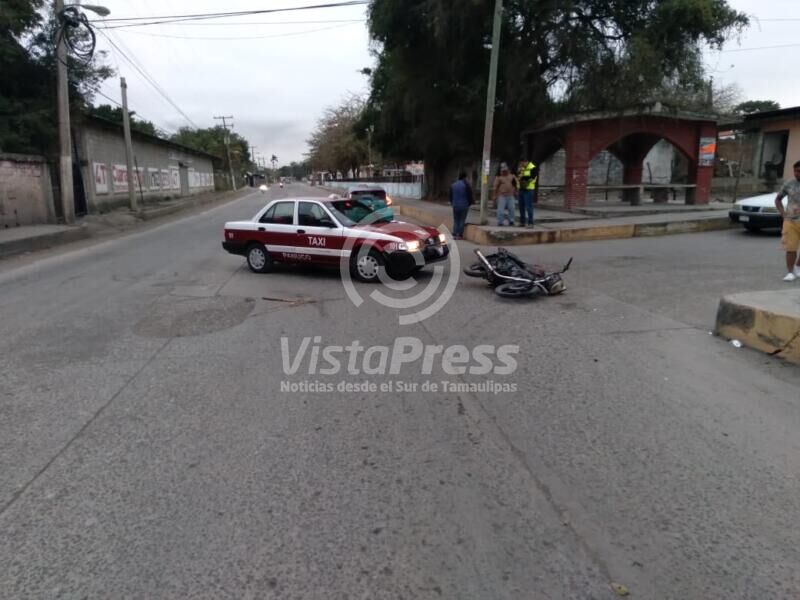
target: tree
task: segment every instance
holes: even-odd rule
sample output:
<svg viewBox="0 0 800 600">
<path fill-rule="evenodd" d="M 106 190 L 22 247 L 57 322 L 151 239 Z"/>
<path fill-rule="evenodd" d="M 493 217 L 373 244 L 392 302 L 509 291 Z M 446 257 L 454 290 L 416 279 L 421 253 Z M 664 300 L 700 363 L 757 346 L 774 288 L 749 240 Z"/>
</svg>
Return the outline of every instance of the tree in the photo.
<svg viewBox="0 0 800 600">
<path fill-rule="evenodd" d="M 365 164 L 368 159 L 368 147 L 363 135 L 359 131 L 366 102 L 361 98 L 354 95 L 345 99 L 337 106 L 328 108 L 318 122 L 315 130 L 307 142 L 309 146 L 308 159 L 314 169 L 346 173 L 350 171 L 358 178 L 361 165 Z"/>
<path fill-rule="evenodd" d="M 91 109 L 91 113 L 96 116 L 122 124 L 123 122 L 123 113 L 121 107 L 115 107 L 108 104 L 101 104 Z M 149 121 L 136 119 L 134 116 L 129 117 L 131 129 L 139 131 L 155 136 L 162 136 L 165 134 L 159 131 L 153 123 Z"/>
<path fill-rule="evenodd" d="M 748 101 L 742 102 L 735 106 L 734 111 L 739 114 L 750 114 L 760 112 L 774 111 L 780 109 L 780 105 L 778 102 L 770 100 L 752 100 Z"/>
<path fill-rule="evenodd" d="M 707 89 L 701 55 L 702 44 L 718 46 L 748 23 L 746 17 L 730 8 L 725 0 L 578 0 L 563 3 L 550 0 L 506 0 L 503 20 L 495 120 L 495 153 L 513 161 L 519 152 L 519 130 L 567 112 L 587 110 L 609 110 L 661 100 L 677 89 L 692 91 L 695 101 Z M 492 20 L 492 2 L 463 2 L 456 11 L 447 0 L 373 0 L 369 9 L 369 25 L 377 62 L 371 77 L 371 90 L 366 113 L 376 127 L 374 142 L 383 153 L 400 160 L 424 157 L 433 193 L 442 192 L 447 165 L 462 158 L 473 162 L 480 153 Z"/>
<path fill-rule="evenodd" d="M 56 81 L 55 33 L 57 29 L 50 5 L 42 0 L 3 0 L 0 16 L 0 124 L 0 150 L 12 152 L 49 154 L 56 152 L 57 132 L 55 95 Z M 112 70 L 102 64 L 102 56 L 98 53 L 86 62 L 68 55 L 70 106 L 78 121 L 80 112 L 89 106 L 94 91 L 102 80 L 112 75 Z"/>
<path fill-rule="evenodd" d="M 229 168 L 225 143 L 226 129 L 220 125 L 210 128 L 195 129 L 190 127 L 182 127 L 170 139 L 175 142 L 207 153 L 218 157 L 224 166 L 225 171 Z M 240 178 L 248 171 L 252 172 L 256 170 L 256 166 L 253 162 L 250 153 L 250 144 L 245 138 L 234 132 L 227 131 L 230 146 L 231 166 L 236 177 Z"/>
<path fill-rule="evenodd" d="M 280 167 L 278 171 L 279 176 L 284 177 L 291 177 L 294 179 L 301 179 L 304 177 L 308 176 L 311 170 L 308 161 L 298 162 L 293 160 L 290 164 Z"/>
</svg>

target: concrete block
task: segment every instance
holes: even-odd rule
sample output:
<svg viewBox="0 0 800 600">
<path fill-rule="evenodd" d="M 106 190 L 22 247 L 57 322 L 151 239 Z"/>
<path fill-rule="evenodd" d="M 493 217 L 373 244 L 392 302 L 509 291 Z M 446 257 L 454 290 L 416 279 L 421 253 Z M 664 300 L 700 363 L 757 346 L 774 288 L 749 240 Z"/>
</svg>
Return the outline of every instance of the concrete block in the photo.
<svg viewBox="0 0 800 600">
<path fill-rule="evenodd" d="M 778 356 L 796 364 L 800 364 L 800 289 L 743 293 L 726 296 L 721 299 L 717 314 L 715 331 L 719 335 L 728 339 L 736 339 L 746 346 L 774 356 Z"/>
</svg>

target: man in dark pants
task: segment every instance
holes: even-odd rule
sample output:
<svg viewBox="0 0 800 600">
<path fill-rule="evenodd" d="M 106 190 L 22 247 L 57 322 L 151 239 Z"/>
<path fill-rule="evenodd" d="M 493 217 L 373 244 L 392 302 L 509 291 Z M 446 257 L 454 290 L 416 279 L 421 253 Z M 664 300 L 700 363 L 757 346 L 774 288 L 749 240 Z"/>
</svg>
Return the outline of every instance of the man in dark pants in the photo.
<svg viewBox="0 0 800 600">
<path fill-rule="evenodd" d="M 538 168 L 534 162 L 522 160 L 519 164 L 517 176 L 519 187 L 519 198 L 520 226 L 525 227 L 532 228 L 534 223 L 534 205 L 536 201 L 536 192 L 538 176 Z"/>
<path fill-rule="evenodd" d="M 460 171 L 458 180 L 450 186 L 449 195 L 449 200 L 453 210 L 453 237 L 456 239 L 463 239 L 464 230 L 469 209 L 473 202 L 473 195 L 472 188 L 466 180 L 467 176 L 466 172 Z"/>
</svg>

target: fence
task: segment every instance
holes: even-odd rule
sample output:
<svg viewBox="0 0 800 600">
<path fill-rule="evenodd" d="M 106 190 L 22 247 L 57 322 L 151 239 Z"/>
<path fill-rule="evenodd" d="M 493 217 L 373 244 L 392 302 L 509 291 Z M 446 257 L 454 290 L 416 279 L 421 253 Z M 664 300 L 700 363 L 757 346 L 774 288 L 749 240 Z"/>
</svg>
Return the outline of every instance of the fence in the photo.
<svg viewBox="0 0 800 600">
<path fill-rule="evenodd" d="M 381 181 L 381 179 L 393 179 L 391 178 L 376 178 L 368 180 L 333 180 L 325 181 L 323 186 L 340 190 L 347 190 L 349 187 L 359 185 L 375 185 L 384 189 L 388 195 L 393 197 L 414 199 L 418 200 L 423 198 L 424 189 L 422 180 L 409 182 Z"/>
</svg>

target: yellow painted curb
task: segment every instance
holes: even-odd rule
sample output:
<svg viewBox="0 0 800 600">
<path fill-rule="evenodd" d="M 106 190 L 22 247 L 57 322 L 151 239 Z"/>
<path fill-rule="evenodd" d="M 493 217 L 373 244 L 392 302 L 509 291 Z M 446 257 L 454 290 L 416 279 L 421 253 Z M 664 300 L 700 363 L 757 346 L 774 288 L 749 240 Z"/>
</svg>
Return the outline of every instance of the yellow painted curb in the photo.
<svg viewBox="0 0 800 600">
<path fill-rule="evenodd" d="M 800 364 L 800 290 L 781 290 L 783 291 L 745 293 L 726 296 L 721 299 L 718 310 L 715 329 L 717 334 L 730 340 L 738 340 L 744 345 L 768 354 L 781 357 L 793 363 Z"/>
</svg>

